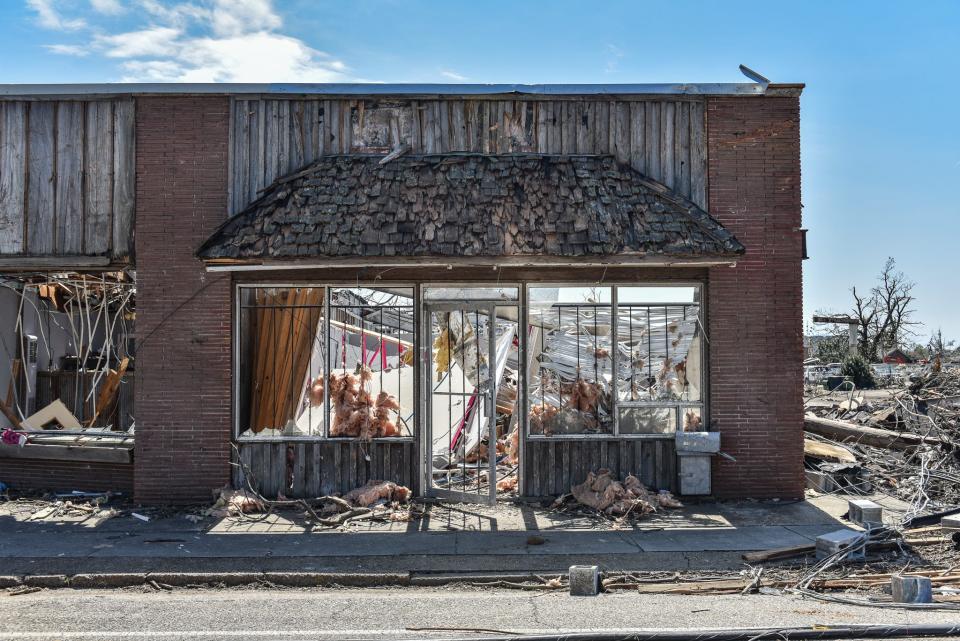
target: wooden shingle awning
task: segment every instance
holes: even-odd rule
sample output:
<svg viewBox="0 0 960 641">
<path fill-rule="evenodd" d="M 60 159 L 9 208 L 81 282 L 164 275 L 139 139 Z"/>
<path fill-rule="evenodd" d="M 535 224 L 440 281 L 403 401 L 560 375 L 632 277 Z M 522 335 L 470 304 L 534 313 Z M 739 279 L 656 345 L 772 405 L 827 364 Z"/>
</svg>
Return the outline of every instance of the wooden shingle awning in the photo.
<svg viewBox="0 0 960 641">
<path fill-rule="evenodd" d="M 198 250 L 198 256 L 209 263 L 283 262 L 315 258 L 352 260 L 412 257 L 462 258 L 591 257 L 601 260 L 650 259 L 732 262 L 746 251 L 736 238 L 703 209 L 609 156 L 574 156 L 449 154 L 401 157 L 382 164 L 383 156 L 326 156 L 297 172 L 276 181 L 260 198 L 219 228 Z"/>
</svg>

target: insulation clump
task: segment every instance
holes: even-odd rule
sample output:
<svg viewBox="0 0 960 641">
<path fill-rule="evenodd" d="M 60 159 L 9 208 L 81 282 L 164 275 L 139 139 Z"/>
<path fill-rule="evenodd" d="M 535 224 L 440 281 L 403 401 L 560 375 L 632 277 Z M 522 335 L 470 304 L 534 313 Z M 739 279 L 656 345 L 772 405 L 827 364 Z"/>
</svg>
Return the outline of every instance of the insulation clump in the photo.
<svg viewBox="0 0 960 641">
<path fill-rule="evenodd" d="M 399 412 L 400 406 L 395 397 L 385 392 L 380 392 L 374 400 L 369 390 L 369 384 L 373 378 L 373 371 L 368 367 L 364 366 L 359 369 L 359 375 L 348 373 L 340 374 L 334 373 L 329 375 L 329 392 L 332 406 L 333 418 L 330 434 L 333 437 L 353 437 L 368 441 L 374 438 L 396 436 L 401 433 L 392 413 Z M 310 395 L 316 387 L 315 383 Z"/>
<path fill-rule="evenodd" d="M 683 505 L 668 492 L 651 493 L 634 475 L 628 475 L 622 483 L 614 478 L 608 469 L 601 469 L 596 472 L 589 472 L 586 481 L 571 488 L 571 494 L 578 503 L 610 516 L 624 516 L 630 514 L 641 515 L 656 512 L 658 508 L 679 508 Z"/>
<path fill-rule="evenodd" d="M 410 489 L 391 481 L 375 480 L 370 480 L 366 484 L 343 495 L 344 500 L 357 507 L 368 507 L 380 501 L 404 503 L 408 501 L 411 495 Z"/>
</svg>

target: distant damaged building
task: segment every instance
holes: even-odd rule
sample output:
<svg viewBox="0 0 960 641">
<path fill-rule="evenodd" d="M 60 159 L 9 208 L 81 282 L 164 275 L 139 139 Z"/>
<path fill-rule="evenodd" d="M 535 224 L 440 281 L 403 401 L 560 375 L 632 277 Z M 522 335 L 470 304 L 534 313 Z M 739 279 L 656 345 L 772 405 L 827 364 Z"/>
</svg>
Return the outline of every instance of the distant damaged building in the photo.
<svg viewBox="0 0 960 641">
<path fill-rule="evenodd" d="M 616 478 L 634 474 L 645 487 L 689 494 L 797 498 L 803 496 L 800 165 L 799 100 L 802 85 L 190 85 L 0 86 L 0 331 L 7 351 L 0 356 L 0 422 L 8 428 L 0 449 L 0 481 L 15 487 L 126 491 L 145 504 L 206 501 L 217 487 L 250 483 L 267 497 L 346 493 L 372 480 L 392 481 L 423 497 L 490 502 L 508 491 L 532 498 L 561 494 L 604 467 Z"/>
</svg>

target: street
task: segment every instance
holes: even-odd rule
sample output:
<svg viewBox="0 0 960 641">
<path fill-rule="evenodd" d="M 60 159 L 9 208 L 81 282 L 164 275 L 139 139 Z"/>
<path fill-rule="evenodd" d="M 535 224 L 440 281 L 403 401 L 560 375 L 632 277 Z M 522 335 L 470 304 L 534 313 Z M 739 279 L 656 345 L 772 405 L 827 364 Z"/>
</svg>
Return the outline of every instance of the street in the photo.
<svg viewBox="0 0 960 641">
<path fill-rule="evenodd" d="M 702 596 L 640 595 L 628 591 L 576 599 L 563 592 L 534 592 L 453 587 L 449 588 L 282 590 L 265 589 L 148 591 L 143 590 L 58 590 L 0 597 L 0 639 L 99 639 L 103 638 L 218 639 L 410 639 L 476 637 L 495 631 L 517 633 L 565 633 L 649 629 L 781 627 L 823 625 L 952 623 L 957 620 L 957 612 L 923 612 L 850 606 L 805 600 L 792 596 Z"/>
</svg>

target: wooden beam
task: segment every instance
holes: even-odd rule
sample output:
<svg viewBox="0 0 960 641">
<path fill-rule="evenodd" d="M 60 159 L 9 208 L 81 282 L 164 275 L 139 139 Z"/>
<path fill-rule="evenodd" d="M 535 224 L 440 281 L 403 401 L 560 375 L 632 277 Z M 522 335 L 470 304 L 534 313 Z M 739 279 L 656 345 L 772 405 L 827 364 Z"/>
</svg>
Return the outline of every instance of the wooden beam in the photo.
<svg viewBox="0 0 960 641">
<path fill-rule="evenodd" d="M 938 439 L 927 438 L 907 432 L 897 432 L 858 425 L 842 421 L 820 418 L 808 413 L 804 418 L 805 430 L 823 436 L 844 441 L 850 441 L 883 448 L 903 450 L 922 445 L 940 443 Z"/>
<path fill-rule="evenodd" d="M 0 448 L 0 458 L 46 460 L 58 460 L 128 464 L 132 462 L 132 446 L 117 447 L 49 445 L 29 443 L 22 447 L 6 446 Z"/>
</svg>

